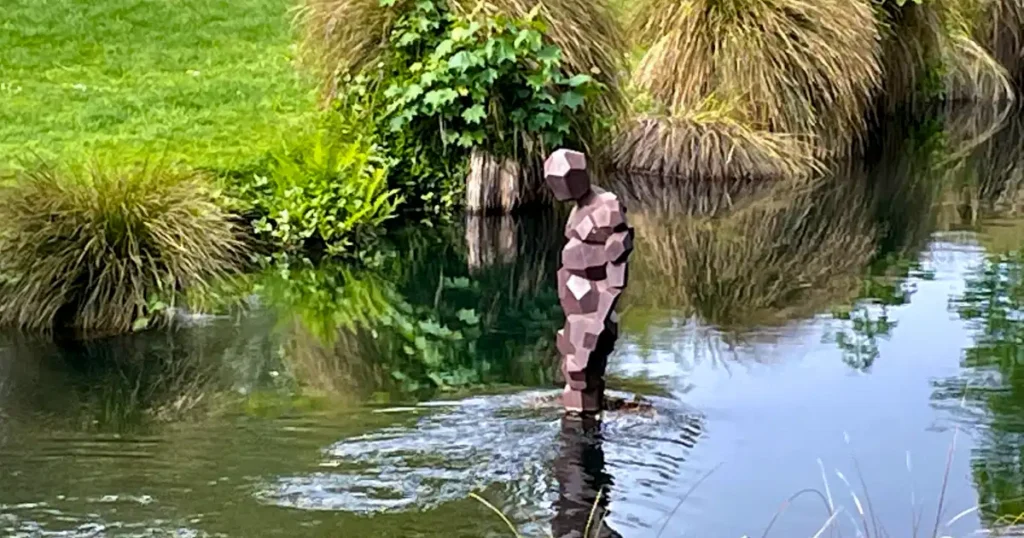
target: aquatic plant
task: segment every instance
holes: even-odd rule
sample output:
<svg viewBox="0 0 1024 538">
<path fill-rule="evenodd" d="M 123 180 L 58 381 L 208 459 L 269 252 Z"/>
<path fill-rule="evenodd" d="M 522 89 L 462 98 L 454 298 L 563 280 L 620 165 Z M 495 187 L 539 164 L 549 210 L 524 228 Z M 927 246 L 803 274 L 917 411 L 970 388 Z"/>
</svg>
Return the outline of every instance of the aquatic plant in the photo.
<svg viewBox="0 0 1024 538">
<path fill-rule="evenodd" d="M 19 174 L 15 180 L 0 186 L 0 273 L 8 277 L 0 283 L 0 324 L 32 330 L 49 330 L 65 326 L 87 332 L 117 333 L 131 330 L 138 321 L 166 322 L 168 318 L 148 319 L 155 303 L 173 304 L 185 290 L 203 291 L 216 281 L 234 276 L 247 250 L 231 217 L 219 207 L 206 179 L 195 174 L 154 167 L 119 169 L 96 167 L 86 170 L 43 167 Z"/>
<path fill-rule="evenodd" d="M 684 114 L 709 98 L 737 104 L 738 120 L 752 129 L 821 137 L 821 149 L 832 149 L 858 137 L 866 128 L 865 117 L 882 77 L 877 29 L 869 3 L 860 0 L 780 1 L 752 0 L 696 0 L 688 3 L 666 0 L 642 0 L 634 11 L 630 34 L 647 50 L 633 76 L 637 85 L 666 107 L 670 114 Z"/>
</svg>

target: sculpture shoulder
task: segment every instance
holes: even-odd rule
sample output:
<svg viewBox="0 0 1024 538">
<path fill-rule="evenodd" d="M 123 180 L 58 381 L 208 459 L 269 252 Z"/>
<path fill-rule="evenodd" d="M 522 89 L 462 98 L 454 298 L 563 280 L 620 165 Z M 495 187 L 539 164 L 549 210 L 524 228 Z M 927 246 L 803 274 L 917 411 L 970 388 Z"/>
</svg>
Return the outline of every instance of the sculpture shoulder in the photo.
<svg viewBox="0 0 1024 538">
<path fill-rule="evenodd" d="M 576 207 L 571 214 L 566 226 L 566 236 L 590 243 L 604 243 L 615 233 L 625 231 L 629 228 L 623 207 L 615 195 L 605 192 L 596 192 L 592 196 Z"/>
</svg>

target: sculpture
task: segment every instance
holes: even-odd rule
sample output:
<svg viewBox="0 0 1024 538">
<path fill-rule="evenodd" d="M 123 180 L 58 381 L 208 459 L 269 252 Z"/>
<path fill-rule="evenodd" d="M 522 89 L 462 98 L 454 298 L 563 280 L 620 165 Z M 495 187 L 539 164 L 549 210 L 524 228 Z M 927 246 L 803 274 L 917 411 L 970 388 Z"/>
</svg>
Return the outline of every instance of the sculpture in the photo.
<svg viewBox="0 0 1024 538">
<path fill-rule="evenodd" d="M 568 414 L 592 415 L 602 412 L 604 404 L 604 376 L 607 361 L 618 335 L 618 320 L 615 308 L 619 297 L 627 284 L 627 262 L 633 247 L 633 230 L 626 221 L 626 210 L 615 195 L 591 184 L 585 154 L 561 148 L 549 156 L 545 163 L 545 181 L 558 201 L 576 201 L 565 228 L 567 242 L 562 252 L 562 265 L 558 272 L 558 296 L 567 320 L 557 335 L 556 342 L 562 358 L 562 371 L 567 382 L 561 398 Z"/>
</svg>

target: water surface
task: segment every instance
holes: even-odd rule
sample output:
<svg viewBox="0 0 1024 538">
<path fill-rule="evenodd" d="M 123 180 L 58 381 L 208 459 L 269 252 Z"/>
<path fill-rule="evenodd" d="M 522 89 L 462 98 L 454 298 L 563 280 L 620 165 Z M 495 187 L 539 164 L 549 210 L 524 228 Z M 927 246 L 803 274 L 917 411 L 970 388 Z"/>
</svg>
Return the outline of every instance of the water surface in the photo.
<svg viewBox="0 0 1024 538">
<path fill-rule="evenodd" d="M 469 494 L 479 494 L 504 513 L 524 536 L 578 536 L 590 522 L 592 536 L 811 536 L 828 521 L 838 536 L 932 536 L 967 536 L 981 529 L 997 535 L 1024 509 L 1024 379 L 1016 368 L 1024 350 L 1024 220 L 1016 217 L 1017 184 L 1021 175 L 1020 120 L 1014 117 L 978 146 L 971 122 L 953 113 L 918 121 L 900 121 L 880 130 L 869 153 L 819 181 L 770 185 L 711 217 L 690 211 L 683 189 L 667 189 L 658 204 L 629 201 L 639 240 L 622 309 L 623 333 L 610 365 L 613 387 L 626 398 L 638 393 L 653 401 L 656 414 L 612 413 L 602 425 L 563 422 L 548 398 L 558 385 L 553 333 L 562 323 L 553 281 L 560 245 L 559 214 L 471 220 L 433 233 L 411 230 L 401 236 L 395 255 L 377 269 L 320 268 L 266 276 L 257 287 L 258 308 L 176 329 L 87 342 L 62 342 L 12 333 L 0 338 L 0 534 L 7 536 L 508 536 L 504 522 Z"/>
</svg>

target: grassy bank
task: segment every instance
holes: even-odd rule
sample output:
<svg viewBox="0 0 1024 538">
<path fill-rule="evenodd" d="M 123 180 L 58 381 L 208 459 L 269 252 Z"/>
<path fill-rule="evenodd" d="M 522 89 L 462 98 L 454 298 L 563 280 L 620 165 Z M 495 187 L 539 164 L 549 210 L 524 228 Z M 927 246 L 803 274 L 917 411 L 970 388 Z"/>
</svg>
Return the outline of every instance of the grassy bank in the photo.
<svg viewBox="0 0 1024 538">
<path fill-rule="evenodd" d="M 29 153 L 76 162 L 98 155 L 113 156 L 120 161 L 161 156 L 195 166 L 231 168 L 274 146 L 280 134 L 309 126 L 315 114 L 315 83 L 305 79 L 294 66 L 289 0 L 6 0 L 0 12 L 0 161 L 0 170 Z"/>
</svg>

